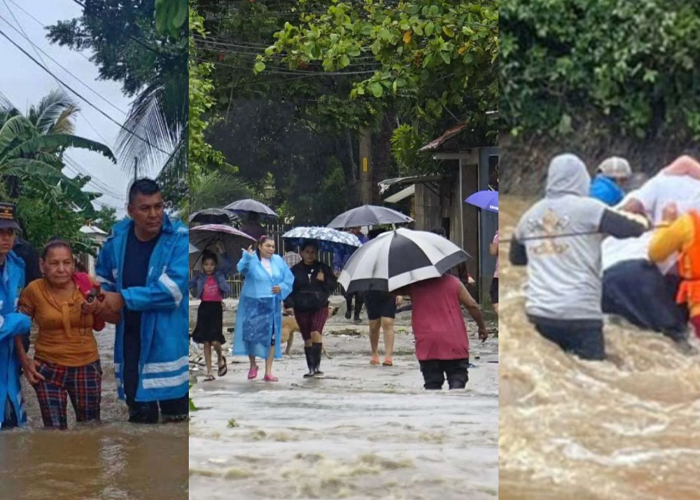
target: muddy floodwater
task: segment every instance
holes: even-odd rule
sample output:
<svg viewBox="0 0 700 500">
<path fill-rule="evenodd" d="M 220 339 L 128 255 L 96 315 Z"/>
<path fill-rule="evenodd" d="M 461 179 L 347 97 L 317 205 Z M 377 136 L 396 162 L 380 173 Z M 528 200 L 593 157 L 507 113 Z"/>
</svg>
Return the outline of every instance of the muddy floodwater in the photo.
<svg viewBox="0 0 700 500">
<path fill-rule="evenodd" d="M 565 354 L 557 347 L 541 338 L 530 325 L 524 313 L 525 269 L 511 267 L 507 262 L 508 244 L 500 246 L 500 393 L 499 422 L 500 499 L 512 500 L 697 500 L 700 495 L 700 357 L 680 354 L 669 341 L 657 334 L 642 331 L 618 321 L 606 321 L 605 336 L 609 360 L 605 362 L 584 362 Z M 502 197 L 500 214 L 501 242 L 509 242 L 515 224 L 530 203 L 522 199 Z"/>
<path fill-rule="evenodd" d="M 370 367 L 368 325 L 356 325 L 338 316 L 329 319 L 324 343 L 332 359 L 323 358 L 322 369 L 327 377 L 322 380 L 303 380 L 306 367 L 301 338 L 297 332 L 292 357 L 276 362 L 274 371 L 280 380 L 277 384 L 246 380 L 248 365 L 246 359 L 235 359 L 226 376 L 204 384 L 201 371 L 191 394 L 199 410 L 190 415 L 190 499 L 195 500 L 231 499 L 244 500 L 309 499 L 391 499 L 492 500 L 498 498 L 498 438 L 497 339 L 489 339 L 484 345 L 473 338 L 477 328 L 470 322 L 473 366 L 467 391 L 426 393 L 414 354 L 409 313 L 402 313 L 398 322 L 393 367 Z M 225 317 L 225 324 L 233 322 L 230 311 Z"/>
<path fill-rule="evenodd" d="M 115 330 L 111 329 L 97 334 L 103 371 L 102 424 L 77 426 L 69 403 L 69 431 L 44 431 L 35 393 L 28 385 L 24 385 L 24 396 L 28 404 L 29 426 L 0 434 L 0 498 L 4 500 L 184 500 L 188 498 L 188 447 L 187 424 L 137 426 L 126 422 L 128 418 L 125 403 L 117 399 L 112 356 Z"/>
</svg>

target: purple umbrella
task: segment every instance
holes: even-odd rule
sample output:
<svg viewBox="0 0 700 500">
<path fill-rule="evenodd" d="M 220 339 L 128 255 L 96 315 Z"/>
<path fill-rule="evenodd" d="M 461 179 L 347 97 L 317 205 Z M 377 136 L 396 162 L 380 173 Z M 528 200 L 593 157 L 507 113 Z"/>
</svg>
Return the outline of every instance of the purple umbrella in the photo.
<svg viewBox="0 0 700 500">
<path fill-rule="evenodd" d="M 479 191 L 469 196 L 465 201 L 470 204 L 487 211 L 498 213 L 498 191 L 483 190 L 485 191 Z"/>
</svg>

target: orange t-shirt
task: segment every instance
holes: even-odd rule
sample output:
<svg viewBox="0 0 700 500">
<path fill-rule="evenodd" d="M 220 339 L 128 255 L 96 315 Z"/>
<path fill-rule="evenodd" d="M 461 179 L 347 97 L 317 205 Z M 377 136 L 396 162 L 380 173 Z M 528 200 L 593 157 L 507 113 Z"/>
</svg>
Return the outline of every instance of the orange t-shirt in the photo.
<svg viewBox="0 0 700 500">
<path fill-rule="evenodd" d="M 97 361 L 99 357 L 96 340 L 93 333 L 94 315 L 82 313 L 81 305 L 86 301 L 81 292 L 76 288 L 70 301 L 60 302 L 51 291 L 44 279 L 39 279 L 29 284 L 22 293 L 19 300 L 19 307 L 37 323 L 39 331 L 35 346 L 35 358 L 46 362 L 64 366 L 75 367 L 83 366 Z"/>
</svg>

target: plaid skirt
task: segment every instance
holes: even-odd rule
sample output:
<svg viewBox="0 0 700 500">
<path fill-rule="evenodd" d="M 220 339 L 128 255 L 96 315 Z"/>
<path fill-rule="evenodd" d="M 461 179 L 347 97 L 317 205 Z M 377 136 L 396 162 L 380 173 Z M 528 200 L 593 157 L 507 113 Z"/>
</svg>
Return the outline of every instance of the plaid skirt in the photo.
<svg viewBox="0 0 700 500">
<path fill-rule="evenodd" d="M 67 429 L 67 400 L 69 396 L 76 415 L 77 422 L 96 421 L 100 420 L 101 384 L 102 371 L 100 361 L 79 367 L 68 367 L 36 360 L 39 365 L 36 369 L 45 379 L 34 386 L 38 399 L 44 426 L 50 428 Z"/>
<path fill-rule="evenodd" d="M 311 337 L 311 333 L 314 332 L 322 333 L 329 314 L 328 307 L 324 307 L 315 311 L 300 311 L 295 309 L 294 316 L 298 324 L 303 340 L 308 341 Z"/>
</svg>

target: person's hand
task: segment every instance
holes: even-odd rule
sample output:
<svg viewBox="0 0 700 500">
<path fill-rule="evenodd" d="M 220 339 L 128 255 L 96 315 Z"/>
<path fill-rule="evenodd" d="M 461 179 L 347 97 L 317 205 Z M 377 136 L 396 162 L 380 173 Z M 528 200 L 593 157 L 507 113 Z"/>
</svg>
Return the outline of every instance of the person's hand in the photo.
<svg viewBox="0 0 700 500">
<path fill-rule="evenodd" d="M 476 283 L 474 279 L 470 276 L 468 276 L 468 280 L 467 280 L 469 285 L 474 285 Z"/>
<path fill-rule="evenodd" d="M 487 332 L 486 328 L 479 328 L 478 332 L 478 336 L 481 341 L 483 342 L 487 340 L 488 336 L 488 330 Z"/>
<path fill-rule="evenodd" d="M 334 274 L 336 278 L 339 277 L 340 272 L 339 270 L 335 270 L 334 273 Z"/>
<path fill-rule="evenodd" d="M 671 222 L 675 221 L 678 217 L 678 208 L 676 203 L 672 202 L 664 206 L 662 213 L 663 220 L 667 222 Z"/>
<path fill-rule="evenodd" d="M 281 291 L 281 287 L 276 285 L 277 286 L 273 286 L 271 290 L 273 294 L 279 294 Z"/>
<path fill-rule="evenodd" d="M 99 310 L 100 306 L 100 302 L 96 299 L 91 302 L 85 301 L 81 306 L 81 310 L 83 314 L 89 315 L 93 315 Z"/>
<path fill-rule="evenodd" d="M 323 272 L 322 271 L 317 274 L 317 278 L 315 278 L 319 281 L 323 281 L 325 280 L 325 276 Z"/>
<path fill-rule="evenodd" d="M 252 255 L 256 252 L 253 249 L 253 245 L 251 244 L 246 251 L 251 255 Z"/>
<path fill-rule="evenodd" d="M 96 312 L 99 313 L 105 310 L 110 313 L 121 313 L 121 312 L 125 306 L 124 300 L 121 294 L 112 292 L 105 292 L 104 295 L 104 299 L 100 302 L 100 306 Z"/>
<path fill-rule="evenodd" d="M 294 312 L 293 308 L 288 308 L 284 310 L 285 314 L 285 315 L 290 316 L 294 316 Z"/>
<path fill-rule="evenodd" d="M 397 296 L 396 299 L 396 304 L 397 308 L 399 306 L 403 303 L 403 298 L 401 296 Z"/>
<path fill-rule="evenodd" d="M 225 247 L 222 241 L 217 241 L 214 248 L 217 254 L 222 255 L 226 252 Z"/>
<path fill-rule="evenodd" d="M 28 358 L 22 364 L 24 374 L 28 382 L 32 385 L 35 385 L 42 381 L 46 380 L 44 376 L 38 372 L 39 363 L 32 359 Z"/>
</svg>

